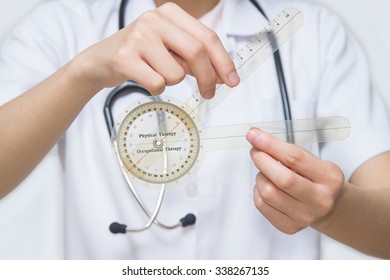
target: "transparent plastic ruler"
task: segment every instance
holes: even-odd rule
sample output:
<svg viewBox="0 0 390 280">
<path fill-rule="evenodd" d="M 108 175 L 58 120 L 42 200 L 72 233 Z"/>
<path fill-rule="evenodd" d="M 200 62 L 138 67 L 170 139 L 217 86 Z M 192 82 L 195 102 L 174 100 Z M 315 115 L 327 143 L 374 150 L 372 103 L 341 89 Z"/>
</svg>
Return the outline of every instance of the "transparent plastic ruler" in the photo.
<svg viewBox="0 0 390 280">
<path fill-rule="evenodd" d="M 258 33 L 240 49 L 236 51 L 232 58 L 234 64 L 242 82 L 248 77 L 262 64 L 268 59 L 272 57 L 273 53 L 286 43 L 301 27 L 304 21 L 302 12 L 295 8 L 288 8 L 283 10 Z M 235 90 L 223 84 L 217 87 L 216 94 L 214 98 L 210 100 L 206 100 L 201 97 L 199 91 L 196 91 L 185 103 L 191 108 L 198 109 L 199 115 L 201 119 L 216 106 L 229 94 Z M 199 108 L 206 104 L 207 102 L 207 108 L 203 110 Z"/>
<path fill-rule="evenodd" d="M 340 117 L 332 117 L 313 119 L 285 121 L 211 127 L 204 126 L 201 120 L 230 93 L 235 90 L 224 85 L 218 85 L 214 99 L 204 100 L 197 91 L 185 103 L 170 97 L 151 97 L 140 100 L 126 110 L 116 125 L 112 141 L 123 170 L 130 180 L 141 185 L 158 187 L 162 184 L 169 186 L 176 186 L 194 175 L 206 153 L 213 150 L 243 148 L 250 147 L 245 137 L 250 128 L 257 127 L 274 135 L 279 138 L 286 140 L 286 127 L 293 127 L 294 143 L 303 143 L 333 141 L 345 139 L 350 134 L 350 125 L 347 119 Z M 235 53 L 233 60 L 242 82 L 264 62 L 295 33 L 303 25 L 303 14 L 295 8 L 288 8 L 279 13 L 268 25 L 239 50 Z"/>
</svg>

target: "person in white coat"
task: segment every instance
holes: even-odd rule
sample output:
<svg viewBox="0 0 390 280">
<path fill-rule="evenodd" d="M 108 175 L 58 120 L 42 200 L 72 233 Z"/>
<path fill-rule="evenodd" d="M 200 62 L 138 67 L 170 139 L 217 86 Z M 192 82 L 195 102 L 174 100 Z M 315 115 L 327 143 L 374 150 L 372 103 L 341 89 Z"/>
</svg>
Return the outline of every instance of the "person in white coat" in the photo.
<svg viewBox="0 0 390 280">
<path fill-rule="evenodd" d="M 295 119 L 339 115 L 349 118 L 353 128 L 351 136 L 343 142 L 307 145 L 303 147 L 286 143 L 258 129 L 251 129 L 246 137 L 253 147 L 250 152 L 246 150 L 209 152 L 195 177 L 179 186 L 168 191 L 158 219 L 170 224 L 183 214 L 193 212 L 198 217 L 195 226 L 167 231 L 154 226 L 141 233 L 117 236 L 110 233 L 107 225 L 119 218 L 136 226 L 144 223 L 145 216 L 129 192 L 113 155 L 102 111 L 105 100 L 111 89 L 128 80 L 136 81 L 154 95 L 162 94 L 184 100 L 198 88 L 202 96 L 209 99 L 214 97 L 216 84 L 223 83 L 237 89 L 204 119 L 206 126 L 281 120 L 283 116 L 274 62 L 270 59 L 242 84 L 229 56 L 264 26 L 266 21 L 248 0 L 175 0 L 131 0 L 126 9 L 126 27 L 117 31 L 119 0 L 97 0 L 91 6 L 81 1 L 62 1 L 47 2 L 35 10 L 19 24 L 2 48 L 0 67 L 0 110 L 1 135 L 0 140 L 0 196 L 4 197 L 28 175 L 53 146 L 58 143 L 64 168 L 66 191 L 66 258 L 81 259 L 312 259 L 320 257 L 319 238 L 320 232 L 370 255 L 386 258 L 390 257 L 390 225 L 387 216 L 390 206 L 390 135 L 388 119 L 380 98 L 372 89 L 364 55 L 337 18 L 324 8 L 298 2 L 258 1 L 270 18 L 287 6 L 299 7 L 305 17 L 304 27 L 280 50 L 293 115 Z M 148 205 L 156 200 L 156 192 L 140 187 L 140 193 Z M 118 100 L 119 108 L 115 115 L 134 100 L 129 96 Z"/>
</svg>

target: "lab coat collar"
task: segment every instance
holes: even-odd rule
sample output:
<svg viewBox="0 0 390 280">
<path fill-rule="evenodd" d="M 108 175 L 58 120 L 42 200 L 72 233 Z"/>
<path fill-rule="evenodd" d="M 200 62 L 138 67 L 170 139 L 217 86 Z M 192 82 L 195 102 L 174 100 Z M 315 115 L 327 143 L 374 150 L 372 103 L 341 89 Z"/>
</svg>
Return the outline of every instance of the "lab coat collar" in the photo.
<svg viewBox="0 0 390 280">
<path fill-rule="evenodd" d="M 224 31 L 227 36 L 249 36 L 254 35 L 260 31 L 267 23 L 267 20 L 263 16 L 254 6 L 249 0 L 220 0 L 224 1 L 224 5 L 223 18 L 222 23 Z M 267 12 L 268 5 L 267 1 L 262 0 L 260 3 L 263 9 Z M 268 18 L 269 17 L 273 16 L 267 14 Z"/>
</svg>

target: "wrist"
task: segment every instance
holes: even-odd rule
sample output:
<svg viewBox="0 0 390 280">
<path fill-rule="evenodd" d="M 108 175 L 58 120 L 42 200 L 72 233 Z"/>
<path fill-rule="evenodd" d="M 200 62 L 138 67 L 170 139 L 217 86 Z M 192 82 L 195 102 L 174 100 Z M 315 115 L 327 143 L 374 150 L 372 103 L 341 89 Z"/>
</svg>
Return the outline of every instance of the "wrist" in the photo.
<svg viewBox="0 0 390 280">
<path fill-rule="evenodd" d="M 345 183 L 344 185 L 338 194 L 334 202 L 334 204 L 330 212 L 325 215 L 312 225 L 312 229 L 313 228 L 320 232 L 325 234 L 329 234 L 329 230 L 330 231 L 334 230 L 334 227 L 337 226 L 338 221 L 335 219 L 340 213 L 338 212 L 343 211 L 342 205 L 343 207 L 343 202 L 345 195 L 346 191 L 347 193 L 349 188 L 348 183 Z"/>
<path fill-rule="evenodd" d="M 85 59 L 82 54 L 77 56 L 67 64 L 64 68 L 68 77 L 69 81 L 81 91 L 83 95 L 89 99 L 91 99 L 94 95 L 100 91 L 105 87 L 103 84 L 94 73 L 96 71 L 96 67 L 93 62 L 89 59 Z"/>
</svg>

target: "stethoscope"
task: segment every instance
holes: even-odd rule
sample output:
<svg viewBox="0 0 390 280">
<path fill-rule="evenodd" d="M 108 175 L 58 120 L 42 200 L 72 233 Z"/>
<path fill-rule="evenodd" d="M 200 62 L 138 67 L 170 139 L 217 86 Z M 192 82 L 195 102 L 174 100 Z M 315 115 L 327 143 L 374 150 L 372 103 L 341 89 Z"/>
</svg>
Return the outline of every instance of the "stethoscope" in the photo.
<svg viewBox="0 0 390 280">
<path fill-rule="evenodd" d="M 136 228 L 130 228 L 126 225 L 115 222 L 111 224 L 109 228 L 112 233 L 140 232 L 149 228 L 153 223 L 164 229 L 172 229 L 189 226 L 195 224 L 196 220 L 196 216 L 194 214 L 190 213 L 180 219 L 178 223 L 170 226 L 162 223 L 157 219 L 157 216 L 161 207 L 165 191 L 165 184 L 161 185 L 161 186 L 155 208 L 153 212 L 150 211 L 143 201 L 132 183 L 125 174 L 123 174 L 132 193 L 138 204 L 149 219 L 143 226 Z M 122 96 L 136 92 L 150 97 L 150 93 L 140 85 L 132 81 L 128 81 L 111 91 L 106 100 L 104 107 L 104 114 L 106 123 L 109 133 L 111 139 L 115 137 L 114 122 L 112 114 L 113 103 Z M 276 51 L 273 56 L 274 58 L 283 109 L 284 118 L 286 121 L 286 128 L 288 137 L 287 142 L 294 143 L 292 129 L 289 125 L 292 118 L 287 89 L 279 51 Z M 120 5 L 119 14 L 119 30 L 125 27 L 125 23 L 126 9 L 129 1 L 127 0 L 122 0 Z M 249 0 L 264 17 L 268 20 L 267 16 L 262 8 L 256 0 Z"/>
</svg>

